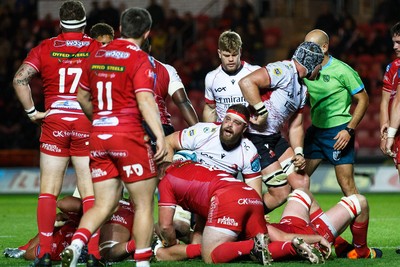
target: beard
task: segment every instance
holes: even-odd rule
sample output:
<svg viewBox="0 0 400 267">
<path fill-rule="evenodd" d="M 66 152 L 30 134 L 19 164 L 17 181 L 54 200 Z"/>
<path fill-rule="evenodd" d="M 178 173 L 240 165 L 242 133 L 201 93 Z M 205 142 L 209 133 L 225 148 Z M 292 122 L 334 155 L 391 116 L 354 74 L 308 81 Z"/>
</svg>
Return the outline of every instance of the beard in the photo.
<svg viewBox="0 0 400 267">
<path fill-rule="evenodd" d="M 228 151 L 233 149 L 239 146 L 241 142 L 241 134 L 235 135 L 233 131 L 231 129 L 227 128 L 221 128 L 220 133 L 219 135 L 221 144 L 224 149 L 224 150 Z"/>
</svg>

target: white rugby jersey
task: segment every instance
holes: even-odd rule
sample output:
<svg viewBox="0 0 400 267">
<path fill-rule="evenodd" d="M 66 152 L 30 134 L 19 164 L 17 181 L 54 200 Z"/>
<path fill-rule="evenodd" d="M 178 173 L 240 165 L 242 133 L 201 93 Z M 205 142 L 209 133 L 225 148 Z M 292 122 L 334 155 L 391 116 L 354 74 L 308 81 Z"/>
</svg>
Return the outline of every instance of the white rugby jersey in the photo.
<svg viewBox="0 0 400 267">
<path fill-rule="evenodd" d="M 235 176 L 240 172 L 243 174 L 244 179 L 248 179 L 261 177 L 261 167 L 257 150 L 251 141 L 246 138 L 242 138 L 241 144 L 233 150 L 227 151 L 223 149 L 219 137 L 221 126 L 220 124 L 212 123 L 198 123 L 180 132 L 180 143 L 182 148 L 195 152 L 197 158 L 196 161 L 210 167 L 216 168 L 227 172 Z"/>
<path fill-rule="evenodd" d="M 280 61 L 268 64 L 265 68 L 267 69 L 270 79 L 270 87 L 262 91 L 261 98 L 269 112 L 267 122 L 267 126 L 264 131 L 260 132 L 252 128 L 250 123 L 249 131 L 250 133 L 267 135 L 278 133 L 293 114 L 302 110 L 305 106 L 307 94 L 307 88 L 305 84 L 301 84 L 299 80 L 300 80 L 293 60 L 288 60 L 284 61 Z"/>
<path fill-rule="evenodd" d="M 223 70 L 221 65 L 214 70 L 210 72 L 206 75 L 205 82 L 205 102 L 211 104 L 216 104 L 217 122 L 222 122 L 227 110 L 231 105 L 236 104 L 244 104 L 246 107 L 248 104 L 244 98 L 238 84 L 241 78 L 260 68 L 260 66 L 252 65 L 246 62 L 242 61 L 242 67 L 238 71 L 233 74 L 229 75 Z"/>
</svg>

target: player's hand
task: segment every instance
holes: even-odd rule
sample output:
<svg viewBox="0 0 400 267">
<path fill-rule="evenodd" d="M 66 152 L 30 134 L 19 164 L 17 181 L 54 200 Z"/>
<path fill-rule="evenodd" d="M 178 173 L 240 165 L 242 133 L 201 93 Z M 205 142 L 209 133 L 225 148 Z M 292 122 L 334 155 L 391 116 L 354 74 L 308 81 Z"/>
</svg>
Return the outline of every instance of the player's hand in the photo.
<svg viewBox="0 0 400 267">
<path fill-rule="evenodd" d="M 292 159 L 295 169 L 296 173 L 299 170 L 304 170 L 306 166 L 306 161 L 304 157 L 304 155 L 300 154 L 295 154 Z"/>
<path fill-rule="evenodd" d="M 380 129 L 381 139 L 386 133 L 387 135 L 387 132 L 389 125 L 388 123 L 383 123 Z"/>
<path fill-rule="evenodd" d="M 386 144 L 384 153 L 389 156 L 392 157 L 396 157 L 396 152 L 395 154 L 392 150 L 392 147 L 394 142 L 394 138 L 392 137 L 388 137 L 386 141 Z"/>
<path fill-rule="evenodd" d="M 40 125 L 41 124 L 43 119 L 47 116 L 50 110 L 48 110 L 44 112 L 37 111 L 35 115 L 29 117 L 29 118 L 32 122 Z"/>
<path fill-rule="evenodd" d="M 331 254 L 331 245 L 326 239 L 322 237 L 321 241 L 319 243 L 319 248 L 321 252 L 324 256 L 325 259 L 328 259 Z"/>
<path fill-rule="evenodd" d="M 156 152 L 154 155 L 154 159 L 158 165 L 164 162 L 168 154 L 165 138 L 157 138 L 156 145 Z"/>
<path fill-rule="evenodd" d="M 336 139 L 336 142 L 333 147 L 336 150 L 342 150 L 346 147 L 349 142 L 351 138 L 351 135 L 344 129 L 343 128 L 334 138 L 335 141 Z"/>
<path fill-rule="evenodd" d="M 262 131 L 265 130 L 265 129 L 267 125 L 268 112 L 262 115 L 254 115 L 250 117 L 250 122 L 256 130 Z"/>
<path fill-rule="evenodd" d="M 386 146 L 387 136 L 387 132 L 383 132 L 385 133 L 381 134 L 380 148 L 383 153 L 386 154 Z"/>
</svg>

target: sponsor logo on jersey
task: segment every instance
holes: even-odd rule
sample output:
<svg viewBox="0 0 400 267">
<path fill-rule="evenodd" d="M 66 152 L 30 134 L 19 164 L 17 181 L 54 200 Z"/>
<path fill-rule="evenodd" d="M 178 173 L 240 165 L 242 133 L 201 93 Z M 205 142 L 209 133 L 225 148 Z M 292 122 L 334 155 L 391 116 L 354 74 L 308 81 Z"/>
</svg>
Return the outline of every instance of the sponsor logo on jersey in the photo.
<svg viewBox="0 0 400 267">
<path fill-rule="evenodd" d="M 113 214 L 111 218 L 111 221 L 118 222 L 122 224 L 127 225 L 127 222 L 122 216 Z"/>
<path fill-rule="evenodd" d="M 235 219 L 225 216 L 223 218 L 219 218 L 217 219 L 217 223 L 220 224 L 232 226 L 238 226 L 238 222 L 235 221 Z"/>
<path fill-rule="evenodd" d="M 119 121 L 117 117 L 101 117 L 103 118 L 93 120 L 93 126 L 115 126 L 119 124 Z"/>
<path fill-rule="evenodd" d="M 143 166 L 140 164 L 133 164 L 131 165 L 123 166 L 123 170 L 126 172 L 126 176 L 129 177 L 130 177 L 130 175 L 135 173 L 138 177 L 139 176 L 143 175 Z"/>
<path fill-rule="evenodd" d="M 56 109 L 62 108 L 64 109 L 77 110 L 81 110 L 81 108 L 78 102 L 73 100 L 57 100 L 51 104 L 51 108 Z"/>
<path fill-rule="evenodd" d="M 107 171 L 100 169 L 98 169 L 92 168 L 91 173 L 92 177 L 95 178 L 107 175 Z"/>
<path fill-rule="evenodd" d="M 70 131 L 53 131 L 53 133 L 52 133 L 54 137 L 71 137 L 85 138 L 89 138 L 89 134 L 88 133 L 84 133 L 75 131 L 68 132 Z"/>
<path fill-rule="evenodd" d="M 124 66 L 106 65 L 93 64 L 90 69 L 93 70 L 111 71 L 114 72 L 123 72 L 125 71 L 125 67 Z"/>
<path fill-rule="evenodd" d="M 192 129 L 186 133 L 188 134 L 186 135 L 190 136 L 194 136 L 196 133 L 195 129 Z"/>
<path fill-rule="evenodd" d="M 220 97 L 215 99 L 216 103 L 225 104 L 235 104 L 239 103 L 246 104 L 247 103 L 244 97 L 242 96 L 231 96 L 229 97 Z"/>
<path fill-rule="evenodd" d="M 208 127 L 204 127 L 206 128 L 203 128 L 203 132 L 206 133 L 210 132 L 212 130 Z"/>
<path fill-rule="evenodd" d="M 86 46 L 90 46 L 91 42 L 90 41 L 72 40 L 64 40 L 66 41 L 60 40 L 55 40 L 53 44 L 54 44 L 54 47 L 61 47 L 65 46 L 70 47 L 76 47 L 81 48 Z"/>
<path fill-rule="evenodd" d="M 120 59 L 125 59 L 129 58 L 130 54 L 130 53 L 124 51 L 112 50 L 107 50 L 99 49 L 96 53 L 95 57 L 102 57 Z"/>
<path fill-rule="evenodd" d="M 85 58 L 89 57 L 90 53 L 89 52 L 71 53 L 60 52 L 52 51 L 51 53 L 51 57 L 58 58 Z"/>
<path fill-rule="evenodd" d="M 216 91 L 214 92 L 219 92 L 226 91 L 226 87 L 221 87 L 213 89 Z"/>
<path fill-rule="evenodd" d="M 40 146 L 44 149 L 52 152 L 61 152 L 61 149 L 56 146 L 58 145 L 53 145 L 45 143 L 44 143 Z"/>
<path fill-rule="evenodd" d="M 263 203 L 260 199 L 250 198 L 242 198 L 238 199 L 238 204 L 241 205 L 263 205 Z"/>
<path fill-rule="evenodd" d="M 128 156 L 128 152 L 126 151 L 103 151 L 93 150 L 95 151 L 90 151 L 91 156 L 94 157 L 102 157 L 108 155 L 109 155 L 116 158 L 123 158 Z"/>
</svg>

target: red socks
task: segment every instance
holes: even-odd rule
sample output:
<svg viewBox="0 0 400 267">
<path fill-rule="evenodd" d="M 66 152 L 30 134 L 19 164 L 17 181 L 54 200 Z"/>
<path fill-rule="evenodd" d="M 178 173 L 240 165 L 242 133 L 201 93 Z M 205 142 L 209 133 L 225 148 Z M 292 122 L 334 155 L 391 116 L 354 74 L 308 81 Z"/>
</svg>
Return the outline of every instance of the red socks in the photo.
<svg viewBox="0 0 400 267">
<path fill-rule="evenodd" d="M 188 244 L 188 246 L 186 248 L 186 253 L 188 258 L 191 259 L 201 256 L 201 244 Z"/>
<path fill-rule="evenodd" d="M 56 196 L 47 193 L 45 194 L 40 194 L 38 199 L 37 216 L 37 220 L 39 236 L 39 240 L 40 250 L 39 255 L 35 255 L 38 257 L 42 257 L 46 253 L 51 253 L 51 249 L 53 240 L 54 225 L 56 217 Z"/>
<path fill-rule="evenodd" d="M 136 262 L 145 261 L 149 261 L 153 254 L 151 248 L 147 248 L 143 249 L 138 249 L 136 250 L 134 255 L 134 259 Z"/>
<path fill-rule="evenodd" d="M 98 229 L 90 238 L 88 244 L 88 253 L 93 255 L 98 259 L 100 259 L 101 258 L 99 250 L 99 242 L 100 232 Z M 83 209 L 83 213 L 84 213 L 88 210 L 93 207 L 95 199 L 94 196 L 89 196 L 82 199 Z"/>
<path fill-rule="evenodd" d="M 353 243 L 356 251 L 359 257 L 367 257 L 369 252 L 369 249 L 367 245 L 367 235 L 369 220 L 367 220 L 367 221 L 359 223 L 354 221 L 350 226 L 350 230 L 351 230 L 353 238 Z"/>
<path fill-rule="evenodd" d="M 248 255 L 250 252 L 254 245 L 254 242 L 251 238 L 250 240 L 231 242 L 227 242 L 222 244 L 217 247 L 212 251 L 211 256 L 213 263 L 226 263 L 231 261 L 237 258 L 242 255 Z"/>
<path fill-rule="evenodd" d="M 268 248 L 271 254 L 274 261 L 282 260 L 297 255 L 296 251 L 293 247 L 291 242 L 289 241 L 285 242 L 281 241 L 275 241 L 268 244 Z"/>
</svg>

